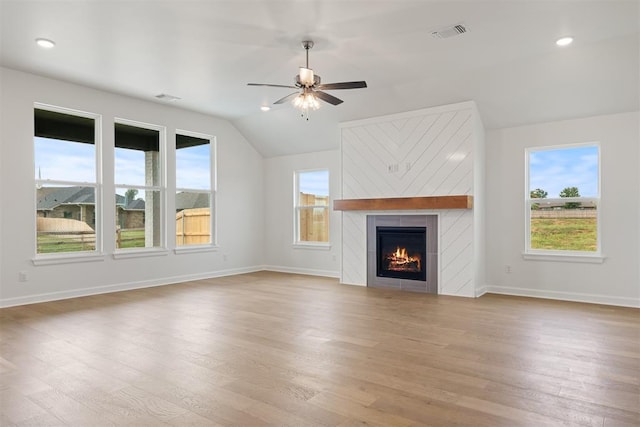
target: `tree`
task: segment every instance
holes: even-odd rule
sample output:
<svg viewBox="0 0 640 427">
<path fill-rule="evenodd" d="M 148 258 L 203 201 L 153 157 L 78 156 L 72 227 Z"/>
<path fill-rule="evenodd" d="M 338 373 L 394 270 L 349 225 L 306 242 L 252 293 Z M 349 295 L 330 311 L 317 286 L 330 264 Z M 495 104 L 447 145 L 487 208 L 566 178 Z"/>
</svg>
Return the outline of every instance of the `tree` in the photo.
<svg viewBox="0 0 640 427">
<path fill-rule="evenodd" d="M 125 193 L 125 206 L 128 206 L 131 202 L 135 200 L 138 193 L 138 190 L 136 189 L 128 189 Z"/>
<path fill-rule="evenodd" d="M 542 189 L 538 188 L 537 188 L 534 190 L 530 191 L 530 198 L 546 198 L 548 194 L 547 192 Z"/>
<path fill-rule="evenodd" d="M 538 188 L 534 189 L 536 190 L 531 190 L 530 193 L 530 198 L 546 198 L 548 194 L 547 192 L 542 189 Z M 536 210 L 540 209 L 540 205 L 538 203 L 534 203 L 530 206 L 532 210 Z"/>
<path fill-rule="evenodd" d="M 579 191 L 577 187 L 566 187 L 558 194 L 562 198 L 567 198 L 580 197 Z M 582 203 L 576 202 L 568 202 L 564 204 L 564 209 L 576 209 L 580 207 Z"/>
</svg>

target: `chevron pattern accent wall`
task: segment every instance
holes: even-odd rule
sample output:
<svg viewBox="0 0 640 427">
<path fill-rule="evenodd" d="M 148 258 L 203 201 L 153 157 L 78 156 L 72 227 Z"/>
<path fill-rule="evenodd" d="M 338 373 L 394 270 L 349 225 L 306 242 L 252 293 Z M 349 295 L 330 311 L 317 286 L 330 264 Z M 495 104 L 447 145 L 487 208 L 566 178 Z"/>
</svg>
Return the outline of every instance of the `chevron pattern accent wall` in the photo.
<svg viewBox="0 0 640 427">
<path fill-rule="evenodd" d="M 343 129 L 342 134 L 343 198 L 403 197 L 460 194 L 472 194 L 473 178 L 472 137 L 472 111 L 469 109 L 435 114 L 429 114 L 408 118 Z"/>
<path fill-rule="evenodd" d="M 346 199 L 473 194 L 473 153 L 474 141 L 473 108 L 467 104 L 459 104 L 458 107 L 428 109 L 404 114 L 345 124 L 342 129 L 342 198 Z M 440 264 L 439 294 L 475 296 L 473 276 L 473 210 L 439 210 L 435 211 L 404 211 L 403 214 L 422 214 L 429 212 L 439 214 Z M 398 214 L 398 211 L 344 211 L 342 221 L 342 283 L 360 285 L 366 285 L 366 215 Z"/>
</svg>

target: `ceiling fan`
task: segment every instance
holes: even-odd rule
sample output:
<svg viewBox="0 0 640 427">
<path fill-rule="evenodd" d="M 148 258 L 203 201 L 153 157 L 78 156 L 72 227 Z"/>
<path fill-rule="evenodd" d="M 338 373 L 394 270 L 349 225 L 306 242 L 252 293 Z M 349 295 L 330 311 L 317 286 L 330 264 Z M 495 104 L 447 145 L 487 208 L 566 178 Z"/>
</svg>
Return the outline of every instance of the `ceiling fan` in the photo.
<svg viewBox="0 0 640 427">
<path fill-rule="evenodd" d="M 320 105 L 318 99 L 322 100 L 333 105 L 338 105 L 344 101 L 323 91 L 326 90 L 351 89 L 362 88 L 367 88 L 366 81 L 359 81 L 332 83 L 321 83 L 321 77 L 315 74 L 309 67 L 309 50 L 314 46 L 314 42 L 309 40 L 304 40 L 302 45 L 306 51 L 306 67 L 299 67 L 299 73 L 295 78 L 295 85 L 261 84 L 263 83 L 248 83 L 249 86 L 261 86 L 276 87 L 297 89 L 299 90 L 275 101 L 274 104 L 281 104 L 291 100 L 296 107 L 303 111 L 303 116 L 308 116 L 309 109 L 318 109 Z"/>
</svg>

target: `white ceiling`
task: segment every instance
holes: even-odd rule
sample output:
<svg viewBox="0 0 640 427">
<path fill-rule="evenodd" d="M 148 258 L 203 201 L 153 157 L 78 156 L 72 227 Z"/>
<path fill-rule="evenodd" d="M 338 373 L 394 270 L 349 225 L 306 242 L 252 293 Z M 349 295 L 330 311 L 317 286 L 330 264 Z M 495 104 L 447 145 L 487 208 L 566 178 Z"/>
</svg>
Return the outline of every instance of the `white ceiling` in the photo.
<svg viewBox="0 0 640 427">
<path fill-rule="evenodd" d="M 476 101 L 486 128 L 494 128 L 639 109 L 640 20 L 639 1 L 541 1 L 537 0 L 485 1 L 334 0 L 126 1 L 10 1 L 0 0 L 0 65 L 154 101 L 157 94 L 166 93 L 183 98 L 172 105 L 228 118 L 261 153 L 267 157 L 337 148 L 340 122 L 469 100 Z M 304 65 L 303 39 L 312 39 L 316 45 L 310 52 L 310 66 L 326 82 L 366 80 L 369 88 L 329 92 L 346 102 L 338 106 L 324 105 L 305 122 L 290 104 L 279 105 L 265 113 L 258 109 L 290 93 L 290 89 L 246 86 L 246 82 L 292 84 L 298 67 Z M 434 39 L 431 31 L 460 22 L 468 28 L 468 33 L 450 39 Z M 58 44 L 53 50 L 43 50 L 33 43 L 36 37 L 50 38 Z M 554 40 L 563 35 L 574 35 L 575 41 L 570 47 L 558 48 Z"/>
</svg>

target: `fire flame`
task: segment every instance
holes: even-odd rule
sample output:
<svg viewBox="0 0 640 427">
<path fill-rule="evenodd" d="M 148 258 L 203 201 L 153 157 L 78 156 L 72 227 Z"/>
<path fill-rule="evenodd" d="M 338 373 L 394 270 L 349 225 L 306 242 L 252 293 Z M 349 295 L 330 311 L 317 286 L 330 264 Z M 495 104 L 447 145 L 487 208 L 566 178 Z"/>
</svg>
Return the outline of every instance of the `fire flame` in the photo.
<svg viewBox="0 0 640 427">
<path fill-rule="evenodd" d="M 411 256 L 407 253 L 406 248 L 397 247 L 395 251 L 388 255 L 389 262 L 389 269 L 398 270 L 421 270 L 421 260 L 419 256 Z"/>
</svg>

